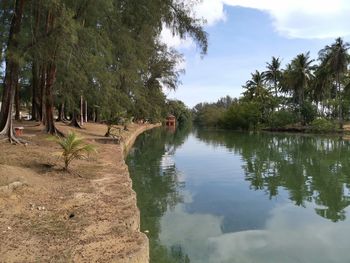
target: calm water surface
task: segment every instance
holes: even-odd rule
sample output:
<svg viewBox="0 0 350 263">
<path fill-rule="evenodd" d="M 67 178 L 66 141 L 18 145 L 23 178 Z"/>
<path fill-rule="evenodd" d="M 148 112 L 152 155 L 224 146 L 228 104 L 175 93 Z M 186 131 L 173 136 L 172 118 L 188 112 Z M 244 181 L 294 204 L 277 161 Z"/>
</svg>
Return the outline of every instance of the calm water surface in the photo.
<svg viewBox="0 0 350 263">
<path fill-rule="evenodd" d="M 163 129 L 157 129 L 140 136 L 128 157 L 127 161 L 141 212 L 141 231 L 148 231 L 151 248 L 151 263 L 186 262 L 199 263 L 282 263 L 297 262 L 314 263 L 350 262 L 350 142 L 336 138 L 279 134 L 224 132 L 182 129 L 172 133 Z"/>
</svg>

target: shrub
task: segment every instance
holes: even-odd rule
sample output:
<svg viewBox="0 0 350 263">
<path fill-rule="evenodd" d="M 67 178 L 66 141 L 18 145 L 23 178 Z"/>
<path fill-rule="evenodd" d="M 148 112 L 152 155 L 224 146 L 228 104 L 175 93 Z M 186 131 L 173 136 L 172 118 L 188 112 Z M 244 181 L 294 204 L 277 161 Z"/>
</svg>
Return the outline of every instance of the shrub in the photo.
<svg viewBox="0 0 350 263">
<path fill-rule="evenodd" d="M 89 153 L 93 152 L 97 152 L 94 146 L 90 144 L 85 144 L 82 138 L 77 137 L 77 136 L 74 132 L 70 132 L 65 138 L 58 138 L 54 137 L 53 139 L 62 149 L 61 157 L 63 158 L 64 162 L 64 169 L 67 170 L 69 165 L 73 160 L 78 159 L 83 159 L 88 157 Z"/>
<path fill-rule="evenodd" d="M 251 129 L 255 129 L 260 119 L 261 113 L 257 104 L 252 102 L 240 102 L 242 103 L 233 104 L 225 113 L 222 119 L 222 124 L 225 128 L 234 129 L 247 130 Z"/>
<path fill-rule="evenodd" d="M 281 128 L 286 126 L 287 125 L 295 123 L 297 120 L 297 115 L 293 112 L 286 110 L 283 109 L 281 110 L 274 112 L 270 115 L 268 123 L 271 128 Z"/>
<path fill-rule="evenodd" d="M 218 126 L 219 122 L 223 115 L 225 110 L 214 105 L 208 105 L 204 107 L 203 108 L 196 116 L 195 120 L 194 120 L 198 125 L 203 126 L 214 127 Z"/>
<path fill-rule="evenodd" d="M 312 121 L 312 122 L 310 126 L 311 131 L 318 132 L 331 132 L 336 130 L 336 124 L 331 120 L 330 120 L 323 118 L 319 118 Z"/>
<path fill-rule="evenodd" d="M 316 118 L 317 114 L 317 110 L 316 106 L 309 102 L 310 101 L 305 101 L 301 109 L 301 115 L 305 124 L 308 124 L 312 122 Z"/>
</svg>

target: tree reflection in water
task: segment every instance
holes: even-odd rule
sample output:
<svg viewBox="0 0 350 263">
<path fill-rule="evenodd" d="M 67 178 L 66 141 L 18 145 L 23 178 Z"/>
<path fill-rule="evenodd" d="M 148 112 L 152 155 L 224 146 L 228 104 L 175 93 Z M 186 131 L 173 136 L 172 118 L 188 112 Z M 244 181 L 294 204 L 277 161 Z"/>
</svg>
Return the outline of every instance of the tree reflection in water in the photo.
<svg viewBox="0 0 350 263">
<path fill-rule="evenodd" d="M 151 262 L 178 263 L 189 263 L 190 261 L 184 250 L 180 245 L 171 247 L 169 250 L 159 242 L 160 224 L 160 219 L 168 209 L 173 209 L 178 203 L 182 202 L 182 197 L 178 191 L 184 186 L 184 182 L 181 182 L 179 178 L 179 172 L 176 168 L 175 164 L 172 160 L 172 156 L 178 147 L 183 144 L 189 134 L 191 127 L 184 127 L 173 132 L 160 128 L 146 133 L 140 136 L 128 156 L 127 161 L 132 179 L 133 183 L 133 188 L 137 194 L 137 200 L 141 215 L 141 231 L 148 231 L 148 235 L 150 242 L 150 252 Z"/>
<path fill-rule="evenodd" d="M 249 183 L 251 191 L 264 191 L 269 199 L 286 192 L 289 198 L 295 205 L 316 207 L 315 212 L 319 215 L 334 222 L 345 220 L 345 209 L 350 203 L 350 165 L 350 142 L 334 137 L 327 137 L 279 134 L 257 133 L 246 133 L 198 130 L 193 132 L 199 140 L 213 146 L 222 146 L 241 157 L 245 180 Z M 184 201 L 181 193 L 184 183 L 174 161 L 173 157 L 178 147 L 184 143 L 191 130 L 187 128 L 169 132 L 161 128 L 141 135 L 127 158 L 134 189 L 137 193 L 138 206 L 141 211 L 141 231 L 149 230 L 151 263 L 189 263 L 188 248 L 176 242 L 169 247 L 160 243 L 161 219 L 167 212 Z"/>
<path fill-rule="evenodd" d="M 196 133 L 197 138 L 212 145 L 224 146 L 242 157 L 246 180 L 250 182 L 251 189 L 265 191 L 270 198 L 278 195 L 281 188 L 286 189 L 289 193 L 289 198 L 298 206 L 305 206 L 306 202 L 314 202 L 317 206 L 315 213 L 334 222 L 346 219 L 344 209 L 350 205 L 350 197 L 349 193 L 350 187 L 350 143 L 337 137 L 330 137 L 295 135 L 258 133 L 219 132 L 199 130 Z"/>
</svg>

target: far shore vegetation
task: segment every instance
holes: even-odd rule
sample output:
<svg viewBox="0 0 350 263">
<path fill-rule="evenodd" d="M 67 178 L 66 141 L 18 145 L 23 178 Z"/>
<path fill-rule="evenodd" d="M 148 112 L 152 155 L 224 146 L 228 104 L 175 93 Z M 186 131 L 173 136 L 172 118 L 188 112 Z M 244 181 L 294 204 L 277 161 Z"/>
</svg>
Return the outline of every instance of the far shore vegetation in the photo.
<svg viewBox="0 0 350 263">
<path fill-rule="evenodd" d="M 239 130 L 258 130 L 262 129 L 278 131 L 323 132 L 341 132 L 345 122 L 350 120 L 350 73 L 349 69 L 350 57 L 348 53 L 350 45 L 338 37 L 333 44 L 325 46 L 318 54 L 318 58 L 312 59 L 309 52 L 299 54 L 283 68 L 281 58 L 272 57 L 271 61 L 266 63 L 266 70 L 262 72 L 256 71 L 251 74 L 251 79 L 247 81 L 243 87 L 242 97 L 238 99 L 227 96 L 220 99 L 215 103 L 199 103 L 193 109 L 194 122 L 201 126 Z"/>
</svg>

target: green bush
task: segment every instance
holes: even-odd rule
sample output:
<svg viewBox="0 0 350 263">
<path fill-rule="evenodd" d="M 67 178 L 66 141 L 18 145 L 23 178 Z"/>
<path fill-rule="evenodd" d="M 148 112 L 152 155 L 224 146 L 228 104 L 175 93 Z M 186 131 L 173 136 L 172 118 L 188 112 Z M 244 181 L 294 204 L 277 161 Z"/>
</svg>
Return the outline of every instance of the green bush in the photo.
<svg viewBox="0 0 350 263">
<path fill-rule="evenodd" d="M 196 116 L 194 120 L 198 125 L 203 126 L 212 127 L 216 127 L 220 124 L 219 123 L 223 116 L 225 110 L 214 105 L 205 105 L 201 110 Z"/>
<path fill-rule="evenodd" d="M 317 114 L 317 110 L 316 106 L 311 103 L 312 102 L 306 101 L 305 101 L 301 109 L 301 115 L 305 124 L 308 124 L 312 122 L 316 118 Z"/>
<path fill-rule="evenodd" d="M 313 120 L 310 126 L 311 131 L 318 132 L 330 132 L 335 131 L 337 126 L 336 125 L 332 120 L 330 120 L 323 118 L 319 118 L 317 119 Z"/>
<path fill-rule="evenodd" d="M 250 102 L 242 102 L 234 104 L 225 112 L 223 117 L 221 121 L 221 125 L 225 128 L 239 130 L 243 130 L 256 129 L 257 125 L 258 125 L 261 114 L 259 107 L 256 103 Z"/>
<path fill-rule="evenodd" d="M 287 125 L 295 123 L 297 120 L 297 115 L 293 112 L 286 110 L 283 109 L 272 113 L 269 118 L 268 125 L 269 123 L 270 128 L 281 128 L 286 126 Z"/>
</svg>

